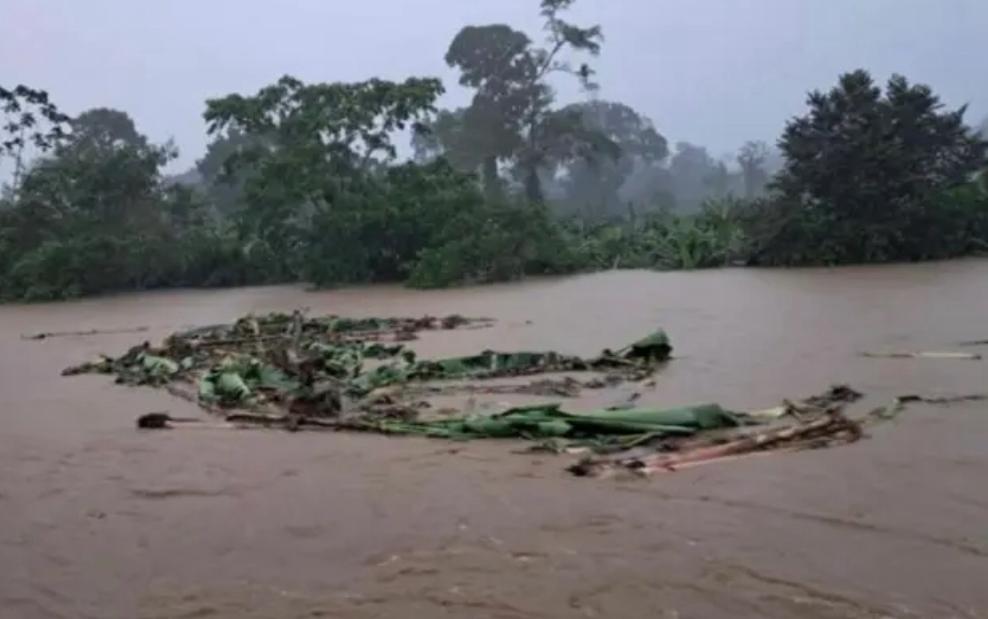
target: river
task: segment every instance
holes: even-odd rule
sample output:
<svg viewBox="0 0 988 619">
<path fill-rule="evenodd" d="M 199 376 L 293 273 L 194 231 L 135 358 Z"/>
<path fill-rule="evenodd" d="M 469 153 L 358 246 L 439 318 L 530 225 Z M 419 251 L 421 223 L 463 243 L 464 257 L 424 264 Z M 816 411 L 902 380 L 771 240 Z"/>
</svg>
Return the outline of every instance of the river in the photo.
<svg viewBox="0 0 988 619">
<path fill-rule="evenodd" d="M 309 307 L 312 314 L 377 315 L 459 314 L 497 318 L 492 329 L 426 335 L 417 345 L 422 354 L 546 348 L 584 355 L 620 345 L 662 326 L 674 339 L 675 357 L 641 401 L 665 406 L 715 400 L 731 408 L 768 407 L 845 381 L 868 396 L 862 408 L 902 393 L 948 394 L 987 391 L 985 361 L 862 359 L 862 350 L 955 350 L 957 341 L 988 338 L 988 260 L 792 271 L 735 269 L 686 273 L 618 272 L 435 292 L 378 286 L 319 292 L 287 287 L 129 294 L 55 304 L 0 306 L 0 618 L 41 618 L 580 617 L 985 618 L 988 607 L 988 405 L 915 406 L 854 445 L 810 452 L 756 457 L 635 481 L 576 479 L 564 472 L 566 457 L 512 453 L 510 445 L 356 435 L 198 429 L 140 433 L 132 426 L 137 415 L 155 409 L 196 416 L 197 408 L 157 390 L 121 387 L 100 376 L 59 377 L 61 368 L 190 326 L 226 322 L 246 313 Z M 21 340 L 24 333 L 142 326 L 148 333 Z"/>
</svg>

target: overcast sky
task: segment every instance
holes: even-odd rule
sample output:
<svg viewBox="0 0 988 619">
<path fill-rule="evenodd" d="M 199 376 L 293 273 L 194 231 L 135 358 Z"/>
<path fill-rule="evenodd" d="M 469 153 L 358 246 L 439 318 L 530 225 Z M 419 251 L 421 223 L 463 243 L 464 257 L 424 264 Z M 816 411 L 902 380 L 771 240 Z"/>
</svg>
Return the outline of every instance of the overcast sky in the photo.
<svg viewBox="0 0 988 619">
<path fill-rule="evenodd" d="M 173 137 L 182 154 L 172 170 L 188 167 L 202 154 L 206 140 L 202 115 L 205 99 L 233 92 L 251 93 L 287 73 L 308 81 L 353 81 L 375 76 L 397 80 L 411 75 L 442 77 L 450 91 L 443 104 L 460 105 L 467 98 L 442 60 L 450 40 L 464 24 L 507 23 L 541 39 L 537 0 L 38 0 L 0 0 L 0 85 L 21 83 L 48 90 L 57 104 L 70 115 L 100 105 L 130 112 L 141 130 L 159 142 Z M 579 0 L 570 19 L 583 24 L 601 23 L 607 38 L 602 55 L 594 64 L 602 87 L 601 98 L 625 102 L 651 118 L 670 141 L 687 140 L 705 145 L 718 157 L 751 138 L 774 141 L 787 118 L 802 111 L 807 90 L 829 87 L 841 72 L 864 66 L 883 81 L 894 71 L 930 85 L 952 106 L 970 102 L 969 123 L 988 115 L 988 0 Z M 562 91 L 564 99 L 580 96 L 575 88 Z"/>
</svg>

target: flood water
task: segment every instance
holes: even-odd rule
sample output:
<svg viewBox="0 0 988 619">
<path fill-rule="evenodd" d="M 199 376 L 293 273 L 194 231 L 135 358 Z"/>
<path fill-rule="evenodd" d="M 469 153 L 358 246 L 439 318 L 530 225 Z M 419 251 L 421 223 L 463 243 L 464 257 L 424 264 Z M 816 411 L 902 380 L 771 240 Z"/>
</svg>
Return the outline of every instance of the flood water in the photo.
<svg viewBox="0 0 988 619">
<path fill-rule="evenodd" d="M 0 618 L 29 618 L 576 617 L 985 618 L 988 609 L 988 405 L 915 406 L 858 444 L 821 451 L 756 457 L 635 481 L 575 479 L 563 471 L 568 457 L 512 453 L 513 444 L 199 428 L 140 434 L 133 425 L 138 414 L 161 409 L 180 416 L 198 415 L 196 407 L 153 389 L 119 387 L 99 376 L 61 377 L 61 368 L 190 326 L 226 322 L 246 313 L 309 307 L 312 314 L 488 316 L 499 320 L 492 329 L 426 335 L 416 346 L 426 355 L 463 353 L 483 349 L 553 349 L 582 355 L 624 344 L 662 325 L 674 340 L 676 357 L 641 401 L 667 406 L 714 400 L 732 408 L 767 407 L 844 382 L 869 395 L 862 408 L 902 393 L 951 394 L 988 391 L 987 361 L 864 359 L 861 351 L 956 350 L 957 341 L 988 339 L 988 261 L 970 261 L 829 270 L 729 270 L 688 273 L 621 272 L 438 292 L 375 287 L 311 293 L 296 287 L 157 292 L 47 305 L 0 306 Z M 26 332 L 142 327 L 149 333 L 21 340 Z"/>
</svg>

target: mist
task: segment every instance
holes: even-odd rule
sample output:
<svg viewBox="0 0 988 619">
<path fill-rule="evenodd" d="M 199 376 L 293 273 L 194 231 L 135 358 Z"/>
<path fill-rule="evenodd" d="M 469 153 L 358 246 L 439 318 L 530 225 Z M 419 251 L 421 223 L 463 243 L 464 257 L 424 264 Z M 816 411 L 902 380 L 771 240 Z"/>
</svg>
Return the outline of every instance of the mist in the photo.
<svg viewBox="0 0 988 619">
<path fill-rule="evenodd" d="M 204 154 L 207 139 L 202 118 L 205 99 L 233 92 L 252 92 L 288 73 L 310 82 L 358 81 L 373 76 L 396 80 L 412 75 L 441 77 L 447 89 L 441 108 L 468 104 L 471 93 L 457 86 L 457 74 L 442 61 L 451 38 L 466 24 L 506 23 L 539 41 L 541 24 L 534 0 L 455 2 L 436 0 L 358 2 L 297 0 L 276 4 L 254 0 L 135 2 L 123 0 L 3 0 L 0 4 L 0 76 L 5 83 L 28 83 L 47 90 L 67 114 L 102 106 L 125 110 L 154 142 L 173 139 L 181 154 L 167 168 L 171 173 L 185 170 Z M 573 22 L 600 24 L 606 38 L 601 56 L 594 61 L 602 99 L 623 102 L 651 119 L 670 144 L 685 140 L 706 147 L 716 159 L 736 151 L 746 140 L 776 141 L 787 119 L 804 110 L 807 90 L 828 88 L 839 74 L 864 66 L 882 83 L 894 72 L 932 86 L 948 106 L 970 105 L 968 120 L 975 124 L 988 114 L 988 81 L 980 79 L 988 52 L 988 4 L 978 0 L 800 0 L 662 0 L 584 0 L 573 7 Z M 571 81 L 557 80 L 560 104 L 586 98 Z"/>
<path fill-rule="evenodd" d="M 980 0 L 763 1 L 519 0 L 451 3 L 447 0 L 356 2 L 297 0 L 279 5 L 260 2 L 0 1 L 0 300 L 53 300 L 124 290 L 194 286 L 209 287 L 306 282 L 318 287 L 384 282 L 436 288 L 622 268 L 665 270 L 738 266 L 783 267 L 945 259 L 982 253 L 988 242 L 988 83 L 979 79 L 988 9 Z"/>
</svg>

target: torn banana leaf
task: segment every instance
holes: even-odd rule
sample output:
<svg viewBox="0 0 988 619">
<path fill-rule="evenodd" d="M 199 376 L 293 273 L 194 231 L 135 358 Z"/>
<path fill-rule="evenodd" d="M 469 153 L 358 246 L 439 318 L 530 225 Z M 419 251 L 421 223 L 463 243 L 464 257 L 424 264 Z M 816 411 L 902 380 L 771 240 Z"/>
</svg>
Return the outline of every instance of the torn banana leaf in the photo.
<svg viewBox="0 0 988 619">
<path fill-rule="evenodd" d="M 512 438 L 543 439 L 560 438 L 624 437 L 650 434 L 655 436 L 670 435 L 689 435 L 699 431 L 740 425 L 738 417 L 715 404 L 656 410 L 652 409 L 638 409 L 574 414 L 561 411 L 558 404 L 551 404 L 511 409 L 496 416 L 475 416 L 418 423 L 384 422 L 370 428 L 390 433 L 423 435 L 462 439 L 479 438 Z"/>
<path fill-rule="evenodd" d="M 218 402 L 226 405 L 230 405 L 244 402 L 251 398 L 252 392 L 241 375 L 234 371 L 224 370 L 217 370 L 202 378 L 199 384 L 199 397 L 206 402 Z"/>
</svg>

